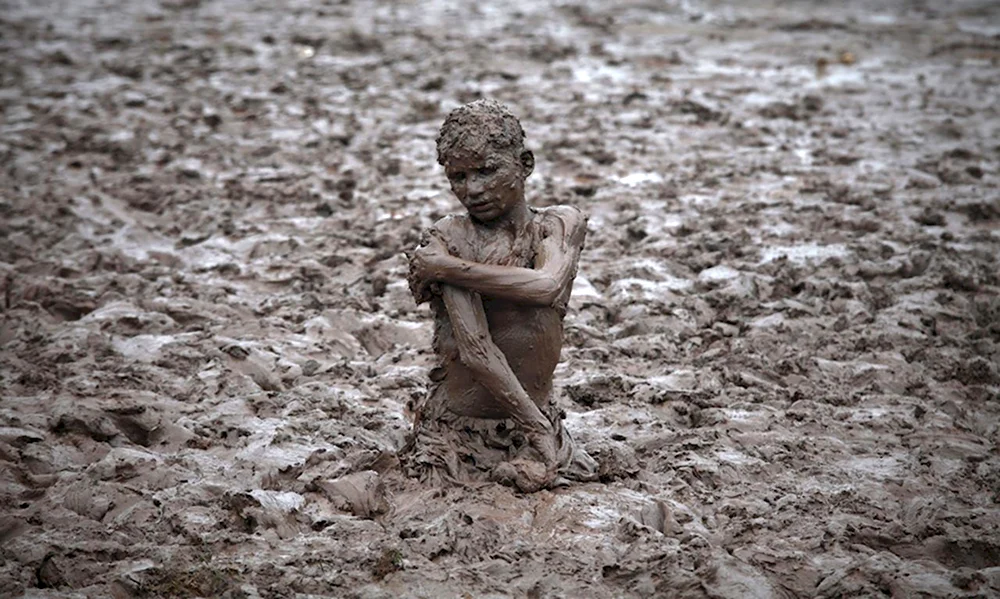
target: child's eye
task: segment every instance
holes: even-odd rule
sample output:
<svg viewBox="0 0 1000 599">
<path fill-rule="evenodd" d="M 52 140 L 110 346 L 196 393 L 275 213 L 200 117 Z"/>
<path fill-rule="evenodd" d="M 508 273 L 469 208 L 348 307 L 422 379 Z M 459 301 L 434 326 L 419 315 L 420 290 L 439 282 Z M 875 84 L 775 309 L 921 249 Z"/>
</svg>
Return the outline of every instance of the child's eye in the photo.
<svg viewBox="0 0 1000 599">
<path fill-rule="evenodd" d="M 453 181 L 458 182 L 464 181 L 466 177 L 465 173 L 459 172 L 455 173 L 449 174 L 449 178 Z"/>
<path fill-rule="evenodd" d="M 497 170 L 495 166 L 487 166 L 478 169 L 478 174 L 483 176 L 487 176 L 493 174 Z"/>
</svg>

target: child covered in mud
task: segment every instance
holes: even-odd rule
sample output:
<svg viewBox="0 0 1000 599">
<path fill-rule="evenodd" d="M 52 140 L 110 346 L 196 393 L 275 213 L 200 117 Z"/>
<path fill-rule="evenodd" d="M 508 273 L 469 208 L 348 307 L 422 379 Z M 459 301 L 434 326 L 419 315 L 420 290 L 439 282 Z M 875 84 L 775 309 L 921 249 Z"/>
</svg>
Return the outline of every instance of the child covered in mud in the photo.
<svg viewBox="0 0 1000 599">
<path fill-rule="evenodd" d="M 553 373 L 559 359 L 563 334 L 562 324 L 586 233 L 586 217 L 576 208 L 561 205 L 537 210 L 526 203 L 523 184 L 534 168 L 534 155 L 524 147 L 524 132 L 517 118 L 502 103 L 481 99 L 450 112 L 437 138 L 437 153 L 453 192 L 468 213 L 446 217 L 432 226 L 410 258 L 410 286 L 418 303 L 430 301 L 435 320 L 433 346 L 440 364 L 430 372 L 433 385 L 427 397 L 417 406 L 413 433 L 400 458 L 408 472 L 425 480 L 458 482 L 490 479 L 531 491 L 570 480 L 594 480 L 597 468 L 594 460 L 575 444 L 564 427 L 552 393 Z"/>
</svg>

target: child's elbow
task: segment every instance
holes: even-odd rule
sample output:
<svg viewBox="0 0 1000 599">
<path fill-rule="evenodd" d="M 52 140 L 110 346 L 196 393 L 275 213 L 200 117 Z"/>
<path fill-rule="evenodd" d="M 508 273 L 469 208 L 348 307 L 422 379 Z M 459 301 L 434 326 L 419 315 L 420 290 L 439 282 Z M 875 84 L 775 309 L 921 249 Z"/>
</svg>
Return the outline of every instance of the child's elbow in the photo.
<svg viewBox="0 0 1000 599">
<path fill-rule="evenodd" d="M 561 296 L 563 291 L 563 287 L 555 278 L 545 280 L 536 291 L 534 299 L 539 305 L 552 306 L 557 302 Z"/>
</svg>

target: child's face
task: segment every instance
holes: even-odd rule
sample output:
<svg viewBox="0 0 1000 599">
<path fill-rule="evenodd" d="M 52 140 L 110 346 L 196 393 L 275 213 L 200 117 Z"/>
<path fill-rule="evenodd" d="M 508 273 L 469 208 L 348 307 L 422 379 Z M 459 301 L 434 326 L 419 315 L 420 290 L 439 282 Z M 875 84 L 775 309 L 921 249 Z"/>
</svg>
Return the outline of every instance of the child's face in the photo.
<svg viewBox="0 0 1000 599">
<path fill-rule="evenodd" d="M 518 204 L 524 202 L 524 182 L 527 171 L 521 159 L 511 151 L 492 148 L 488 146 L 480 152 L 470 151 L 462 151 L 454 152 L 446 158 L 444 168 L 453 192 L 472 217 L 481 222 L 489 222 L 502 217 Z"/>
</svg>

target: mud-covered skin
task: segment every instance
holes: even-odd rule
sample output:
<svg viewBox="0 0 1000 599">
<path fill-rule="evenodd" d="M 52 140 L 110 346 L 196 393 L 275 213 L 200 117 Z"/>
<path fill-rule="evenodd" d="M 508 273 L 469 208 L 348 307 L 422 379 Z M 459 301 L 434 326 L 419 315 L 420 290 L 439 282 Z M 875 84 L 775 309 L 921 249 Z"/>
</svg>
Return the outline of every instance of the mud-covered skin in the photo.
<svg viewBox="0 0 1000 599">
<path fill-rule="evenodd" d="M 563 319 L 575 269 L 574 263 L 567 272 L 569 283 L 553 284 L 558 293 L 549 294 L 543 289 L 536 295 L 533 303 L 477 295 L 483 306 L 491 339 L 504 356 L 523 388 L 540 408 L 548 401 L 552 388 L 552 376 L 560 355 L 563 339 Z M 535 256 L 543 252 L 542 244 L 553 239 L 566 245 L 565 233 L 585 227 L 585 220 L 577 209 L 568 207 L 547 208 L 534 215 L 516 240 L 487 230 L 467 217 L 450 217 L 434 226 L 432 236 L 446 247 L 450 245 L 460 250 L 455 257 L 479 265 L 501 266 L 497 271 L 516 277 L 519 273 L 507 267 L 535 270 Z M 476 376 L 462 361 L 443 299 L 433 301 L 436 335 L 434 348 L 445 374 L 442 383 L 449 391 L 449 409 L 461 415 L 485 418 L 507 418 L 511 415 L 490 396 L 489 392 L 476 382 Z M 462 263 L 453 265 L 457 279 L 469 273 Z M 582 248 L 582 243 L 568 248 L 571 264 Z M 531 292 L 522 288 L 513 292 L 522 298 Z M 480 278 L 478 285 L 485 288 L 491 281 Z M 496 288 L 511 286 L 502 280 Z"/>
<path fill-rule="evenodd" d="M 532 214 L 515 239 L 485 228 L 467 216 L 450 217 L 434 225 L 424 249 L 437 245 L 455 250 L 458 255 L 440 254 L 430 260 L 443 280 L 450 277 L 502 297 L 488 297 L 444 283 L 440 289 L 441 297 L 431 297 L 435 323 L 433 347 L 440 363 L 432 372 L 433 388 L 417 408 L 412 438 L 401 458 L 410 474 L 428 481 L 468 482 L 487 478 L 511 483 L 525 491 L 535 491 L 556 481 L 596 479 L 598 466 L 571 438 L 554 403 L 551 378 L 559 360 L 563 337 L 563 319 L 586 223 L 577 208 L 553 207 Z M 511 436 L 510 426 L 538 452 L 528 459 L 542 459 L 541 470 L 524 461 L 520 445 Z M 557 293 L 536 293 L 551 284 Z M 412 280 L 415 288 L 426 288 L 417 280 Z M 459 462 L 468 462 L 472 467 L 460 468 Z M 486 262 L 491 256 L 503 265 Z"/>
<path fill-rule="evenodd" d="M 475 151 L 465 151 L 453 150 L 445 159 L 445 172 L 453 192 L 465 208 L 472 219 L 490 228 L 504 225 L 503 220 L 511 221 L 511 211 L 523 211 L 525 180 L 534 168 L 534 156 L 529 150 L 522 150 L 516 154 L 486 145 Z"/>
<path fill-rule="evenodd" d="M 590 463 L 589 480 L 597 471 L 589 457 L 575 447 L 559 421 L 552 420 L 552 376 L 562 348 L 562 321 L 586 235 L 586 218 L 574 207 L 553 207 L 537 213 L 525 203 L 524 182 L 534 168 L 534 155 L 523 147 L 523 129 L 507 108 L 489 99 L 458 108 L 447 117 L 438 139 L 439 159 L 456 197 L 469 214 L 438 221 L 411 255 L 409 283 L 418 301 L 440 294 L 432 303 L 435 314 L 435 351 L 439 359 L 437 385 L 417 410 L 412 450 L 420 454 L 424 439 L 456 424 L 449 419 L 441 419 L 443 409 L 454 416 L 513 421 L 530 442 L 544 465 L 545 478 L 517 485 L 524 490 L 535 490 L 554 478 L 558 471 L 570 472 L 570 464 Z M 453 449 L 481 469 L 490 461 L 467 446 Z M 452 458 L 439 465 L 419 460 L 424 468 L 444 467 L 455 477 Z"/>
</svg>

